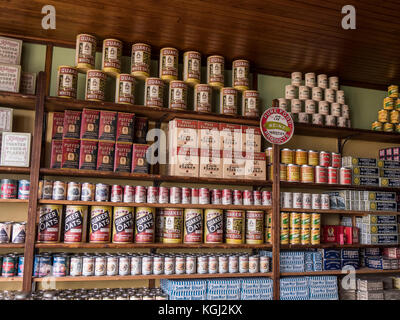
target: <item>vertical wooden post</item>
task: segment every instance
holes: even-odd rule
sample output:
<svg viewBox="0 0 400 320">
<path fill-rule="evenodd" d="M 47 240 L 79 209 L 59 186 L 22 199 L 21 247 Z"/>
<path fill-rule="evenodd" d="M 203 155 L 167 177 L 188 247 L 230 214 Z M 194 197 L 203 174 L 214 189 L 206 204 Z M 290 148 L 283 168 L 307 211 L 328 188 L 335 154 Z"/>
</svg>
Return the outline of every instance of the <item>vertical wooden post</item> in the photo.
<svg viewBox="0 0 400 320">
<path fill-rule="evenodd" d="M 26 238 L 24 256 L 25 254 L 24 262 L 23 285 L 22 291 L 30 292 L 32 288 L 32 276 L 35 244 L 37 203 L 40 165 L 42 138 L 43 132 L 44 110 L 46 83 L 46 74 L 40 71 L 38 79 L 38 85 L 35 112 L 35 123 L 31 155 L 30 178 L 30 192 L 29 199 L 28 216 L 26 230 Z"/>
<path fill-rule="evenodd" d="M 51 44 L 47 44 L 46 49 L 45 71 L 46 75 L 46 83 L 45 92 L 46 96 L 49 96 L 50 94 L 51 74 L 52 67 L 53 53 L 53 45 Z"/>
<path fill-rule="evenodd" d="M 272 264 L 273 267 L 272 270 L 273 288 L 274 300 L 279 300 L 280 294 L 280 230 L 280 150 L 279 145 L 273 144 L 273 162 L 272 193 L 272 257 L 273 257 Z"/>
</svg>

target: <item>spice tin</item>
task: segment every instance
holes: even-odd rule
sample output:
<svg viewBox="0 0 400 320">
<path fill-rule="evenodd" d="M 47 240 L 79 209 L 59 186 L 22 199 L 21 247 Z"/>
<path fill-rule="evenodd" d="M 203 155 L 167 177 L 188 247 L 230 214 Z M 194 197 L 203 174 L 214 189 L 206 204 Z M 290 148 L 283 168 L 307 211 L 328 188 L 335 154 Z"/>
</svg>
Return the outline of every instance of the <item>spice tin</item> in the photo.
<svg viewBox="0 0 400 320">
<path fill-rule="evenodd" d="M 290 149 L 285 148 L 281 150 L 281 163 L 288 164 L 293 164 L 294 162 L 294 151 Z"/>
<path fill-rule="evenodd" d="M 135 81 L 134 76 L 133 76 L 129 74 L 116 74 L 116 84 L 115 99 L 115 103 L 126 104 L 128 104 L 133 105 L 135 101 Z"/>
<path fill-rule="evenodd" d="M 195 85 L 194 94 L 194 111 L 199 112 L 203 112 L 208 113 L 212 112 L 212 88 L 210 85 L 204 84 L 197 84 Z"/>
<path fill-rule="evenodd" d="M 129 275 L 130 273 L 130 260 L 129 256 L 125 255 L 121 255 L 118 257 L 118 261 L 119 269 L 118 267 L 119 275 L 124 276 Z"/>
<path fill-rule="evenodd" d="M 91 209 L 90 223 L 90 227 L 89 242 L 94 243 L 105 243 L 110 242 L 111 225 L 111 221 L 112 209 L 110 206 L 92 206 Z"/>
<path fill-rule="evenodd" d="M 76 99 L 77 95 L 77 84 L 78 72 L 76 68 L 69 66 L 62 65 L 58 67 L 57 86 L 57 96 L 63 98 L 71 98 Z"/>
<path fill-rule="evenodd" d="M 171 109 L 182 110 L 186 110 L 187 108 L 187 85 L 185 82 L 178 80 L 172 80 L 174 81 L 170 81 L 169 88 L 169 108 Z"/>
<path fill-rule="evenodd" d="M 269 191 L 262 191 L 262 205 L 265 206 L 270 206 L 272 205 L 272 201 L 271 192 Z"/>
<path fill-rule="evenodd" d="M 75 182 L 68 182 L 67 187 L 67 200 L 72 201 L 79 201 L 81 198 L 81 186 L 79 183 Z"/>
<path fill-rule="evenodd" d="M 259 117 L 259 95 L 258 91 L 254 90 L 245 90 L 244 92 L 243 90 L 242 103 L 242 116 L 247 117 Z"/>
<path fill-rule="evenodd" d="M 164 220 L 163 239 L 163 243 L 182 243 L 183 223 L 183 209 L 173 208 L 164 208 Z"/>
<path fill-rule="evenodd" d="M 300 166 L 298 165 L 292 164 L 288 164 L 287 169 L 287 181 L 290 182 L 300 182 Z"/>
<path fill-rule="evenodd" d="M 145 100 L 144 105 L 148 107 L 163 107 L 164 86 L 164 82 L 159 78 L 146 78 L 145 87 Z"/>
<path fill-rule="evenodd" d="M 184 60 L 183 65 L 183 81 L 192 86 L 193 86 L 200 83 L 201 79 L 201 55 L 199 52 L 193 51 L 186 51 L 183 56 Z"/>
<path fill-rule="evenodd" d="M 11 239 L 12 226 L 12 222 L 0 222 L 0 243 L 9 243 Z"/>
<path fill-rule="evenodd" d="M 311 209 L 312 207 L 312 197 L 310 193 L 303 193 L 303 199 L 302 201 L 303 205 L 303 209 Z"/>
<path fill-rule="evenodd" d="M 158 203 L 163 204 L 165 204 L 169 202 L 169 188 L 167 187 L 159 187 L 158 202 Z"/>
<path fill-rule="evenodd" d="M 142 260 L 141 256 L 137 255 L 132 255 L 130 261 L 130 274 L 133 275 L 139 275 L 141 274 L 142 266 Z"/>
<path fill-rule="evenodd" d="M 13 179 L 1 179 L 0 188 L 0 198 L 3 199 L 16 199 L 17 197 L 18 185 L 18 181 Z"/>
<path fill-rule="evenodd" d="M 11 235 L 12 235 L 11 239 L 11 243 L 19 243 L 17 244 L 25 243 L 26 231 L 26 222 L 14 222 L 12 225 L 12 230 Z M 1 235 L 0 237 L 0 242 L 1 240 Z M 0 228 L 1 230 L 1 226 Z"/>
<path fill-rule="evenodd" d="M 246 233 L 246 243 L 249 244 L 262 244 L 264 239 L 263 240 L 264 214 L 266 214 L 262 211 L 246 211 L 246 229 L 245 227 Z"/>
<path fill-rule="evenodd" d="M 338 168 L 332 167 L 328 167 L 328 184 L 338 184 L 339 175 L 338 172 L 339 171 Z"/>
<path fill-rule="evenodd" d="M 248 90 L 249 88 L 249 74 L 250 64 L 248 60 L 234 60 L 232 66 L 232 83 L 234 88 L 241 91 Z"/>
<path fill-rule="evenodd" d="M 94 257 L 89 255 L 86 255 L 82 257 L 82 276 L 93 276 L 95 271 L 95 262 Z"/>
<path fill-rule="evenodd" d="M 177 49 L 169 47 L 168 47 L 160 49 L 160 53 L 159 72 L 159 77 L 163 80 L 168 82 L 172 80 L 176 80 L 178 75 L 178 54 L 179 54 Z"/>
<path fill-rule="evenodd" d="M 208 273 L 208 256 L 198 256 L 197 259 L 197 272 L 200 274 L 204 274 Z"/>
<path fill-rule="evenodd" d="M 314 183 L 314 167 L 309 165 L 302 165 L 300 171 L 300 178 L 302 183 Z"/>
<path fill-rule="evenodd" d="M 103 71 L 99 70 L 88 70 L 87 72 L 86 79 L 86 83 L 85 100 L 94 101 L 104 101 L 105 97 L 106 78 L 107 78 L 105 73 Z"/>
<path fill-rule="evenodd" d="M 245 210 L 225 210 L 225 226 L 226 224 L 225 233 L 225 242 L 231 244 L 240 244 L 244 243 L 245 235 Z"/>
<path fill-rule="evenodd" d="M 82 183 L 81 190 L 81 201 L 94 201 L 95 197 L 95 188 L 94 184 L 86 182 L 84 183 Z"/>
<path fill-rule="evenodd" d="M 317 166 L 315 168 L 315 183 L 328 183 L 328 169 L 327 167 Z"/>
<path fill-rule="evenodd" d="M 55 242 L 59 242 L 60 238 L 60 231 L 62 216 L 62 205 L 40 205 L 39 210 L 38 238 L 39 243 L 40 242 L 50 243 Z"/>
<path fill-rule="evenodd" d="M 230 255 L 228 259 L 228 272 L 231 273 L 238 273 L 239 271 L 239 257 L 236 255 Z"/>
<path fill-rule="evenodd" d="M 122 186 L 118 185 L 113 185 L 111 188 L 111 196 L 110 198 L 111 202 L 122 202 L 123 196 L 123 190 Z"/>
<path fill-rule="evenodd" d="M 224 86 L 224 73 L 225 69 L 224 64 L 224 57 L 222 56 L 216 55 L 212 55 L 207 58 L 207 82 L 210 86 L 214 87 L 221 88 Z"/>
<path fill-rule="evenodd" d="M 147 198 L 147 190 L 145 186 L 136 186 L 135 189 L 135 203 L 145 203 Z"/>
<path fill-rule="evenodd" d="M 182 187 L 181 189 L 182 195 L 181 203 L 184 204 L 190 204 L 191 202 L 191 189 L 186 187 Z"/>
<path fill-rule="evenodd" d="M 352 170 L 351 168 L 341 167 L 340 170 L 340 184 L 345 185 L 351 185 L 352 183 Z"/>
<path fill-rule="evenodd" d="M 206 209 L 204 213 L 204 243 L 223 243 L 223 233 L 224 229 L 223 216 L 223 210 L 217 209 Z"/>
<path fill-rule="evenodd" d="M 108 201 L 109 199 L 109 185 L 98 183 L 95 188 L 95 201 L 102 202 Z"/>
<path fill-rule="evenodd" d="M 102 70 L 111 76 L 116 76 L 120 73 L 121 67 L 121 61 L 122 51 L 123 45 L 121 41 L 116 39 L 106 39 L 103 41 L 102 62 Z"/>
<path fill-rule="evenodd" d="M 135 243 L 154 243 L 155 225 L 155 208 L 140 207 L 136 207 L 135 224 Z"/>
<path fill-rule="evenodd" d="M 151 55 L 151 46 L 147 44 L 141 43 L 136 43 L 132 45 L 131 64 L 131 74 L 135 77 L 140 79 L 144 79 L 149 77 L 150 73 Z"/>
<path fill-rule="evenodd" d="M 133 242 L 134 212 L 132 207 L 114 207 L 113 222 L 112 243 L 129 243 Z"/>
<path fill-rule="evenodd" d="M 73 243 L 82 242 L 86 241 L 87 219 L 88 215 L 88 207 L 86 206 L 67 205 L 65 213 L 64 238 L 64 243 Z"/>
<path fill-rule="evenodd" d="M 237 110 L 237 93 L 236 89 L 229 87 L 224 87 L 226 88 L 221 88 L 220 93 L 220 113 L 223 114 L 231 115 L 235 115 L 238 113 Z"/>
<path fill-rule="evenodd" d="M 95 65 L 95 60 L 97 41 L 96 37 L 88 34 L 78 34 L 76 38 L 76 46 L 75 65 L 79 72 L 86 72 L 90 69 L 94 69 Z"/>
</svg>

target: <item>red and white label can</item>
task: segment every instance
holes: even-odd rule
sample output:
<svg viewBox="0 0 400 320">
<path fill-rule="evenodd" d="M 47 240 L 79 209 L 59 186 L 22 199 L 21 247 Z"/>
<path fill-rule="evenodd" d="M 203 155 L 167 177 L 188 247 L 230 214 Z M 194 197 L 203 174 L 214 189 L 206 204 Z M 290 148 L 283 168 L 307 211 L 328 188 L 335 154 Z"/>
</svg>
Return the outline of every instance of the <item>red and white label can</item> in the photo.
<svg viewBox="0 0 400 320">
<path fill-rule="evenodd" d="M 328 184 L 338 184 L 338 169 L 335 167 L 328 167 Z"/>
<path fill-rule="evenodd" d="M 318 183 L 328 183 L 328 168 L 326 167 L 320 166 L 316 166 L 315 169 L 315 182 Z"/>
<path fill-rule="evenodd" d="M 331 156 L 332 162 L 332 167 L 336 168 L 340 168 L 341 166 L 341 154 L 337 153 L 335 153 L 333 152 Z"/>
<path fill-rule="evenodd" d="M 145 203 L 147 199 L 146 198 L 146 187 L 144 186 L 136 186 L 135 189 L 135 203 Z"/>
<path fill-rule="evenodd" d="M 242 192 L 241 190 L 234 190 L 233 193 L 233 204 L 236 205 L 243 205 L 243 201 Z"/>
<path fill-rule="evenodd" d="M 158 201 L 159 188 L 154 186 L 149 186 L 147 189 L 147 203 L 157 203 Z"/>
<path fill-rule="evenodd" d="M 211 193 L 211 203 L 216 205 L 220 205 L 222 201 L 222 190 L 220 189 L 213 189 Z"/>
<path fill-rule="evenodd" d="M 192 188 L 182 187 L 182 196 L 181 203 L 184 204 L 191 204 L 191 189 Z"/>
<path fill-rule="evenodd" d="M 243 193 L 243 205 L 253 205 L 254 203 L 253 196 L 253 192 L 249 190 L 244 190 Z"/>
<path fill-rule="evenodd" d="M 232 203 L 232 190 L 230 189 L 223 189 L 222 192 L 222 204 L 225 205 L 231 205 Z"/>
<path fill-rule="evenodd" d="M 199 191 L 199 203 L 202 204 L 210 204 L 209 188 L 200 188 Z"/>
<path fill-rule="evenodd" d="M 261 205 L 262 203 L 261 191 L 253 191 L 253 195 L 254 205 Z"/>
<path fill-rule="evenodd" d="M 323 167 L 329 167 L 331 162 L 331 155 L 330 153 L 325 151 L 321 151 L 320 154 L 320 156 L 319 165 Z"/>
<path fill-rule="evenodd" d="M 111 202 L 122 202 L 123 198 L 123 190 L 122 186 L 118 185 L 113 185 L 111 189 Z"/>
<path fill-rule="evenodd" d="M 194 204 L 198 204 L 199 202 L 199 189 L 197 188 L 192 188 L 191 191 L 191 203 Z"/>
<path fill-rule="evenodd" d="M 123 202 L 127 203 L 130 202 L 134 202 L 135 198 L 135 187 L 133 186 L 128 185 L 124 186 L 124 191 Z"/>
<path fill-rule="evenodd" d="M 340 170 L 340 184 L 345 185 L 351 185 L 352 181 L 352 172 L 351 168 L 341 167 Z"/>
<path fill-rule="evenodd" d="M 262 205 L 264 206 L 268 206 L 272 205 L 272 203 L 271 192 L 269 191 L 262 191 Z"/>
<path fill-rule="evenodd" d="M 169 191 L 168 187 L 159 187 L 159 193 L 158 202 L 161 204 L 167 204 L 169 201 Z"/>
<path fill-rule="evenodd" d="M 182 201 L 182 189 L 179 187 L 171 187 L 170 190 L 170 203 L 173 204 L 180 204 Z"/>
</svg>

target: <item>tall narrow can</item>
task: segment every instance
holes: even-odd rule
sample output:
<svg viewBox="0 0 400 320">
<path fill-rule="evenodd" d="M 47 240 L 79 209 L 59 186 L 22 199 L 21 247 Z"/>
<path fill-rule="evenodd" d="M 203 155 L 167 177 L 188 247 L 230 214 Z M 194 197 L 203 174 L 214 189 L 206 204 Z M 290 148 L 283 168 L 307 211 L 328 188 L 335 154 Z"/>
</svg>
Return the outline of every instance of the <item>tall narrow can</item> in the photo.
<svg viewBox="0 0 400 320">
<path fill-rule="evenodd" d="M 184 234 L 183 243 L 202 243 L 203 237 L 203 209 L 184 209 Z"/>
<path fill-rule="evenodd" d="M 163 239 L 163 243 L 182 243 L 183 223 L 183 209 L 175 208 L 164 208 L 164 224 Z"/>
<path fill-rule="evenodd" d="M 223 210 L 217 209 L 206 209 L 204 213 L 204 222 L 205 226 L 204 231 L 204 243 L 222 243 L 223 241 L 224 222 L 223 219 Z"/>
<path fill-rule="evenodd" d="M 225 217 L 226 220 L 225 227 L 226 225 L 225 238 L 226 243 L 233 244 L 240 244 L 244 243 L 245 235 L 245 210 L 225 210 Z"/>
<path fill-rule="evenodd" d="M 141 207 L 136 207 L 135 224 L 135 243 L 154 243 L 155 227 L 155 208 Z"/>
<path fill-rule="evenodd" d="M 113 224 L 113 230 L 112 243 L 129 243 L 133 242 L 134 222 L 134 212 L 132 207 L 114 207 Z"/>
</svg>

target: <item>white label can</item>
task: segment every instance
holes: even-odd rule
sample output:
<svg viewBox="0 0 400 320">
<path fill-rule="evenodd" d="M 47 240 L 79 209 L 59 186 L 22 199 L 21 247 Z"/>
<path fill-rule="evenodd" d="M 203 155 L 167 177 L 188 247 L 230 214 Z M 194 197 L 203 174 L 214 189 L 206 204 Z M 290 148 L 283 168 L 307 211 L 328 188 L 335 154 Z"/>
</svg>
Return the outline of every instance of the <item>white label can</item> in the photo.
<svg viewBox="0 0 400 320">
<path fill-rule="evenodd" d="M 310 193 L 303 193 L 303 209 L 311 209 L 312 207 L 312 197 Z"/>
<path fill-rule="evenodd" d="M 131 257 L 130 265 L 131 264 L 130 272 L 131 270 L 131 275 L 140 275 L 141 273 L 141 269 L 142 269 L 141 265 L 142 260 L 141 256 L 137 255 L 134 255 L 132 256 Z"/>
<path fill-rule="evenodd" d="M 303 197 L 302 193 L 298 192 L 294 192 L 296 193 L 293 193 L 293 208 L 300 209 L 302 208 L 302 203 Z"/>
<path fill-rule="evenodd" d="M 311 73 L 306 73 L 305 76 L 305 85 L 308 87 L 315 87 L 316 85 L 316 78 L 315 73 L 309 72 Z"/>
<path fill-rule="evenodd" d="M 174 274 L 175 270 L 175 258 L 172 256 L 166 256 L 164 260 L 164 272 L 167 276 L 168 275 Z"/>
<path fill-rule="evenodd" d="M 300 86 L 302 83 L 302 73 L 300 72 L 292 72 L 291 75 L 291 85 L 296 86 Z"/>
<path fill-rule="evenodd" d="M 258 273 L 259 271 L 259 257 L 258 255 L 254 255 L 249 257 L 249 273 Z"/>
<path fill-rule="evenodd" d="M 285 88 L 285 99 L 296 99 L 297 97 L 297 91 L 295 86 L 291 85 L 286 85 Z"/>
<path fill-rule="evenodd" d="M 209 256 L 208 261 L 208 273 L 213 274 L 217 273 L 218 271 L 218 260 L 216 256 Z"/>
<path fill-rule="evenodd" d="M 224 255 L 222 255 L 218 257 L 218 272 L 221 273 L 227 273 L 229 269 L 228 265 L 229 265 L 228 261 L 228 257 Z"/>
<path fill-rule="evenodd" d="M 321 194 L 321 209 L 324 210 L 329 210 L 330 208 L 330 198 L 329 194 Z"/>
<path fill-rule="evenodd" d="M 310 98 L 310 91 L 308 87 L 306 86 L 300 86 L 299 89 L 299 99 L 302 100 L 306 100 Z"/>
<path fill-rule="evenodd" d="M 239 273 L 248 273 L 249 271 L 249 256 L 247 255 L 241 255 L 239 258 Z"/>
<path fill-rule="evenodd" d="M 152 274 L 153 268 L 153 257 L 151 256 L 143 256 L 142 261 L 142 275 L 148 275 Z"/>
<path fill-rule="evenodd" d="M 237 273 L 239 270 L 239 260 L 238 256 L 234 255 L 230 255 L 228 261 L 228 272 L 231 273 Z"/>
<path fill-rule="evenodd" d="M 199 274 L 204 274 L 208 273 L 208 257 L 206 256 L 201 256 L 197 257 L 197 270 Z"/>
<path fill-rule="evenodd" d="M 291 102 L 291 113 L 298 113 L 302 112 L 302 101 L 299 99 L 292 99 Z"/>
<path fill-rule="evenodd" d="M 312 209 L 319 210 L 321 209 L 321 195 L 319 194 L 312 194 Z"/>
<path fill-rule="evenodd" d="M 192 255 L 188 255 L 187 257 L 186 255 L 186 274 L 195 274 L 196 272 L 196 257 Z"/>
<path fill-rule="evenodd" d="M 269 271 L 269 257 L 267 256 L 261 256 L 260 259 L 260 272 L 263 273 L 268 273 Z"/>
<path fill-rule="evenodd" d="M 111 276 L 118 275 L 118 258 L 117 256 L 109 255 L 111 256 L 107 256 L 107 276 Z"/>
<path fill-rule="evenodd" d="M 291 192 L 283 192 L 283 208 L 293 208 L 293 193 Z"/>
<path fill-rule="evenodd" d="M 318 87 L 325 89 L 328 88 L 328 78 L 326 74 L 321 74 L 317 76 L 317 79 Z"/>
</svg>

